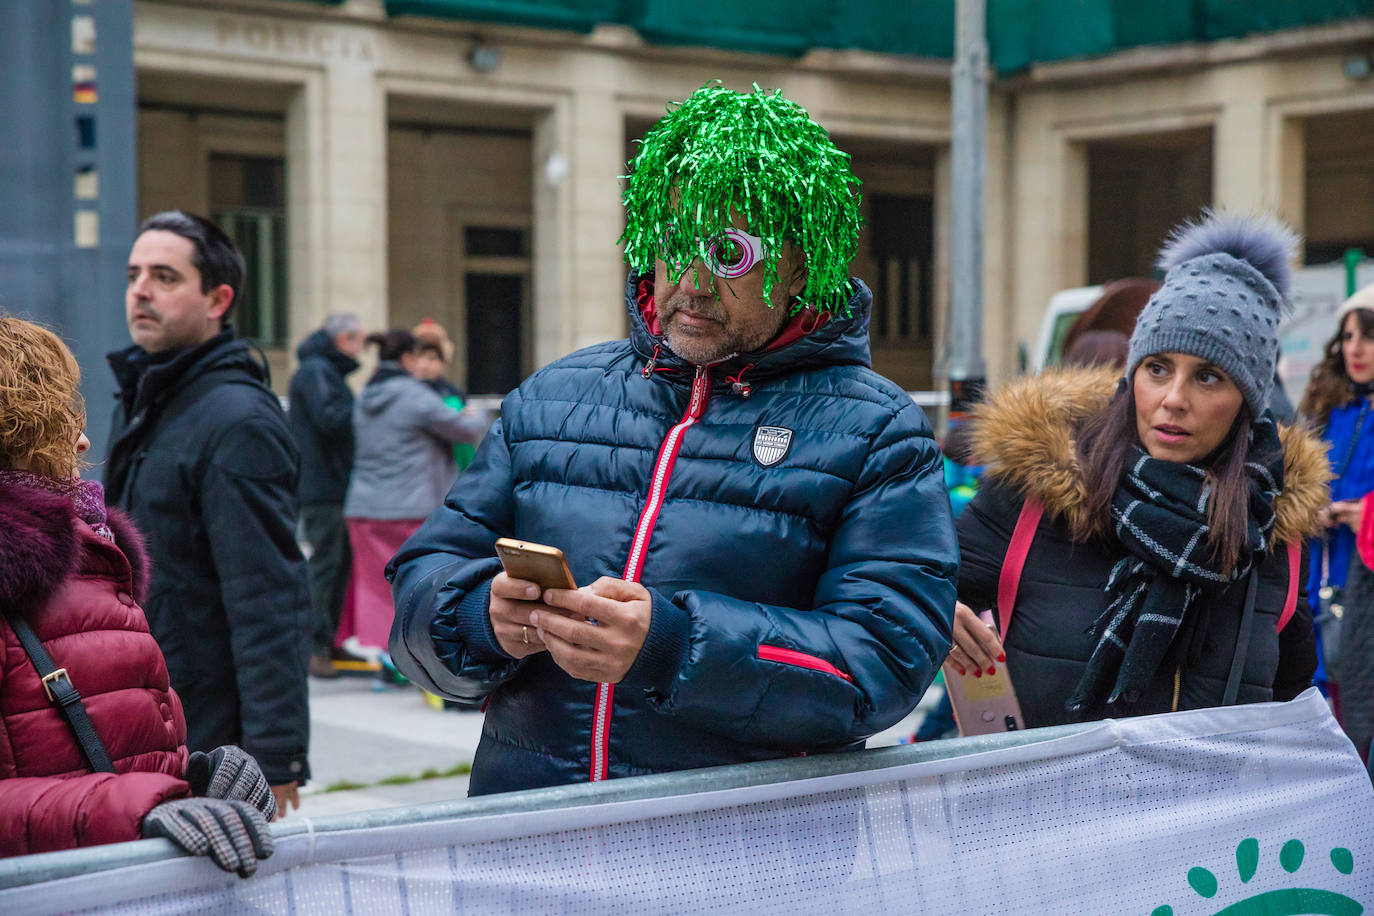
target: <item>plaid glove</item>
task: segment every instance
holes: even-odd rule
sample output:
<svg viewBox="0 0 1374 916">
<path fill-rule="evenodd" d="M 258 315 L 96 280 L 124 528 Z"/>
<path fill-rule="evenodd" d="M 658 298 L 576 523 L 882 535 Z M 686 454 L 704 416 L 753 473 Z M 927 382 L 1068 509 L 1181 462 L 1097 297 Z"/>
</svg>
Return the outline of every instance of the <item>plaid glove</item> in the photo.
<svg viewBox="0 0 1374 916">
<path fill-rule="evenodd" d="M 276 802 L 268 784 L 256 760 L 241 748 L 231 745 L 223 745 L 209 752 L 191 752 L 184 778 L 190 785 L 194 796 L 217 799 L 243 800 L 256 807 L 269 822 L 276 817 Z"/>
<path fill-rule="evenodd" d="M 245 801 L 198 798 L 192 798 L 166 802 L 157 806 L 142 820 L 142 835 L 146 838 L 163 836 L 193 855 L 208 855 L 215 864 L 226 871 L 236 871 L 241 877 L 248 877 L 255 873 L 259 859 L 267 858 L 274 851 L 273 840 L 265 819 L 257 809 Z"/>
</svg>

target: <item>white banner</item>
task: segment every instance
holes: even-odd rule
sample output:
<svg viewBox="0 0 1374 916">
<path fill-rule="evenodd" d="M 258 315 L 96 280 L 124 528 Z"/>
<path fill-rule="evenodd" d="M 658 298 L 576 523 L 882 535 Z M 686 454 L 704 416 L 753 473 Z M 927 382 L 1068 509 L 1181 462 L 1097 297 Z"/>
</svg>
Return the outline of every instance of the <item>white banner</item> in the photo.
<svg viewBox="0 0 1374 916">
<path fill-rule="evenodd" d="M 1374 793 L 1363 765 L 1314 690 L 1294 701 L 1108 722 L 1073 736 L 975 755 L 802 780 L 667 797 L 282 837 L 255 879 L 227 877 L 204 860 L 178 858 L 0 891 L 0 913 L 35 913 L 95 909 L 110 913 L 436 914 L 463 913 L 916 913 L 1137 914 L 1141 916 L 1359 914 L 1374 903 Z"/>
</svg>

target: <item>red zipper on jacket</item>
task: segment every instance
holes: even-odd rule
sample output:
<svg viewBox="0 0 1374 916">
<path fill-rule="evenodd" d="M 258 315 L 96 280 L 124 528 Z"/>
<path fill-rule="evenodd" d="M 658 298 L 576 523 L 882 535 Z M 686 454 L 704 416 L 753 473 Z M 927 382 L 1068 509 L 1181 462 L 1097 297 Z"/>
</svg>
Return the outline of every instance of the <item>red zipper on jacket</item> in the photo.
<svg viewBox="0 0 1374 916">
<path fill-rule="evenodd" d="M 710 381 L 708 368 L 698 366 L 694 377 L 688 407 L 682 419 L 669 430 L 660 447 L 647 499 L 640 516 L 622 579 L 637 583 L 642 572 L 650 538 L 664 500 L 664 496 L 684 434 L 702 415 L 709 393 Z M 607 779 L 610 729 L 614 684 L 600 683 L 597 687 L 594 708 L 590 771 L 591 782 Z"/>
</svg>

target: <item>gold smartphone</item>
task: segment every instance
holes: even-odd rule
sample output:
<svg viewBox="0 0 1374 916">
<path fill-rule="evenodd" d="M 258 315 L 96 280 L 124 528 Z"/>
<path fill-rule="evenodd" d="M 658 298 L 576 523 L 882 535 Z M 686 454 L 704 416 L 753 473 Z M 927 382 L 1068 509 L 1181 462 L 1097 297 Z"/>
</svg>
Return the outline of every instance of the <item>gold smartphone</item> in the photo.
<svg viewBox="0 0 1374 916">
<path fill-rule="evenodd" d="M 534 582 L 542 589 L 554 588 L 576 590 L 576 585 L 563 553 L 559 548 L 502 537 L 495 542 L 495 549 L 508 577 Z"/>
<path fill-rule="evenodd" d="M 985 672 L 979 678 L 971 674 L 961 676 L 951 662 L 946 661 L 943 666 L 946 687 L 961 737 L 1025 729 L 1024 719 L 1006 664 L 1002 663 L 995 666 L 995 673 L 990 675 Z M 980 616 L 985 624 L 992 626 L 992 615 L 985 610 Z"/>
<path fill-rule="evenodd" d="M 1025 726 L 1018 700 L 1004 663 L 996 666 L 996 673 L 975 678 L 972 674 L 962 676 L 947 662 L 944 666 L 945 682 L 961 737 L 1024 729 Z"/>
</svg>

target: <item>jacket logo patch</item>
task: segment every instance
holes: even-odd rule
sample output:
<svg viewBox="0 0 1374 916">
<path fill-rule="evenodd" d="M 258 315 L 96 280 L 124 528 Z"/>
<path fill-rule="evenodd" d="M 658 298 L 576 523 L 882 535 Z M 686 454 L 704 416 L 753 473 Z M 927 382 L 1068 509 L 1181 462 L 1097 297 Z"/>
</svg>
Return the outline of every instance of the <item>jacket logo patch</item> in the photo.
<svg viewBox="0 0 1374 916">
<path fill-rule="evenodd" d="M 787 428 L 771 426 L 764 426 L 756 429 L 752 447 L 752 453 L 757 463 L 764 467 L 770 467 L 782 461 L 789 453 L 793 438 L 793 431 Z"/>
</svg>

